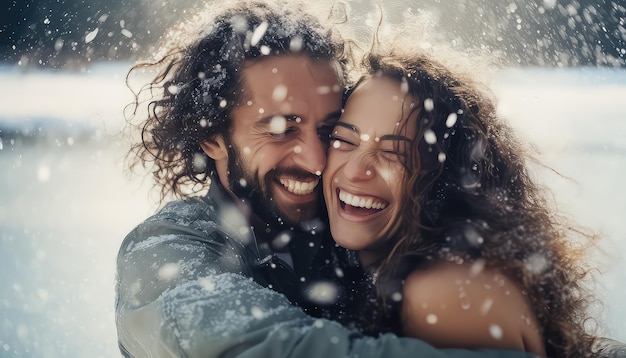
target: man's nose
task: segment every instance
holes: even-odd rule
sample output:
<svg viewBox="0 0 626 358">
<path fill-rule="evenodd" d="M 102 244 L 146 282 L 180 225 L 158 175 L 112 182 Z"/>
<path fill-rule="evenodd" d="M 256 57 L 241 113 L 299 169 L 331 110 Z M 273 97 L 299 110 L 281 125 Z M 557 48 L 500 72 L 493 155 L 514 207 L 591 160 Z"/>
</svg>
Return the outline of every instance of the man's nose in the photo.
<svg viewBox="0 0 626 358">
<path fill-rule="evenodd" d="M 320 138 L 316 129 L 302 134 L 300 140 L 293 149 L 294 151 L 294 161 L 296 165 L 309 172 L 315 175 L 321 175 L 326 165 L 326 156 L 327 146 Z"/>
</svg>

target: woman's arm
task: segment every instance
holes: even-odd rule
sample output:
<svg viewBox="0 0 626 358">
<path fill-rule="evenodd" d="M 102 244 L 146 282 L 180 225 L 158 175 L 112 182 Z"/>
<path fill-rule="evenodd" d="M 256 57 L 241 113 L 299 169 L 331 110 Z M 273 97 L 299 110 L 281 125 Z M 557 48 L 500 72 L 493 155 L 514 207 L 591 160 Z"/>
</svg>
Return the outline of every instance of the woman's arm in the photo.
<svg viewBox="0 0 626 358">
<path fill-rule="evenodd" d="M 479 349 L 485 348 L 510 349 L 531 352 L 545 357 L 545 350 L 538 322 L 523 293 L 511 280 L 496 271 L 483 269 L 480 264 L 458 264 L 442 262 L 428 268 L 415 271 L 409 275 L 404 286 L 402 311 L 403 327 L 403 335 L 422 339 L 438 347 Z"/>
</svg>

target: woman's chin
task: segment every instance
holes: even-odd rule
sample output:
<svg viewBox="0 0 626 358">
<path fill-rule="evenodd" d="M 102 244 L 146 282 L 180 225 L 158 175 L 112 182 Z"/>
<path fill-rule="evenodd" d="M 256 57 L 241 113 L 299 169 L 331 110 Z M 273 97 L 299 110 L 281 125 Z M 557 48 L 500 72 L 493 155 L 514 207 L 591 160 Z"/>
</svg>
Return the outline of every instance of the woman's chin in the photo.
<svg viewBox="0 0 626 358">
<path fill-rule="evenodd" d="M 359 230 L 351 230 L 345 227 L 345 226 L 338 230 L 334 230 L 331 223 L 331 234 L 334 241 L 340 246 L 347 249 L 357 251 L 362 250 L 367 247 L 367 243 L 368 241 Z"/>
</svg>

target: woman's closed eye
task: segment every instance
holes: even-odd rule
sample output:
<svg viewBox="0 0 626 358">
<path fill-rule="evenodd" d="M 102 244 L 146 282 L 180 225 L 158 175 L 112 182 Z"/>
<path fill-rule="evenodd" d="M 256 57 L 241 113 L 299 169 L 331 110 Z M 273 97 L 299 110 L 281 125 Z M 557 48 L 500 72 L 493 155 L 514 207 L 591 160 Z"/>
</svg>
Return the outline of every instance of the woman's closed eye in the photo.
<svg viewBox="0 0 626 358">
<path fill-rule="evenodd" d="M 399 162 L 403 161 L 406 157 L 406 153 L 398 148 L 389 146 L 389 148 L 383 148 L 371 149 L 372 154 L 377 154 L 379 158 L 383 159 L 390 162 Z M 337 149 L 343 151 L 350 151 L 354 150 L 359 147 L 360 143 L 354 141 L 341 136 L 335 135 L 330 135 L 330 149 Z"/>
<path fill-rule="evenodd" d="M 379 152 L 380 157 L 388 161 L 394 162 L 399 161 L 401 161 L 405 159 L 407 155 L 404 152 L 396 150 L 390 149 L 380 149 Z"/>
<path fill-rule="evenodd" d="M 337 149 L 347 151 L 347 150 L 351 150 L 357 147 L 357 144 L 356 144 L 349 140 L 345 138 L 339 136 L 333 135 L 330 136 L 331 149 Z"/>
</svg>

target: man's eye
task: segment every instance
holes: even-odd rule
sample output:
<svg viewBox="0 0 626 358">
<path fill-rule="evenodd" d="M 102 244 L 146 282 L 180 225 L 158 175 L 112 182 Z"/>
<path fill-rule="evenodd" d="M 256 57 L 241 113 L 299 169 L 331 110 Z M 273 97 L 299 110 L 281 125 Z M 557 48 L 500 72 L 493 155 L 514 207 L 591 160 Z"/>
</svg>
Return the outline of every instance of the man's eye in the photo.
<svg viewBox="0 0 626 358">
<path fill-rule="evenodd" d="M 341 137 L 333 136 L 332 135 L 329 137 L 330 141 L 330 148 L 342 150 L 349 150 L 353 149 L 356 145 L 353 143 Z"/>
<path fill-rule="evenodd" d="M 295 133 L 297 130 L 297 129 L 293 127 L 289 127 L 284 130 L 285 131 L 275 132 L 268 132 L 268 133 L 272 138 L 277 139 L 284 139 Z"/>
</svg>

